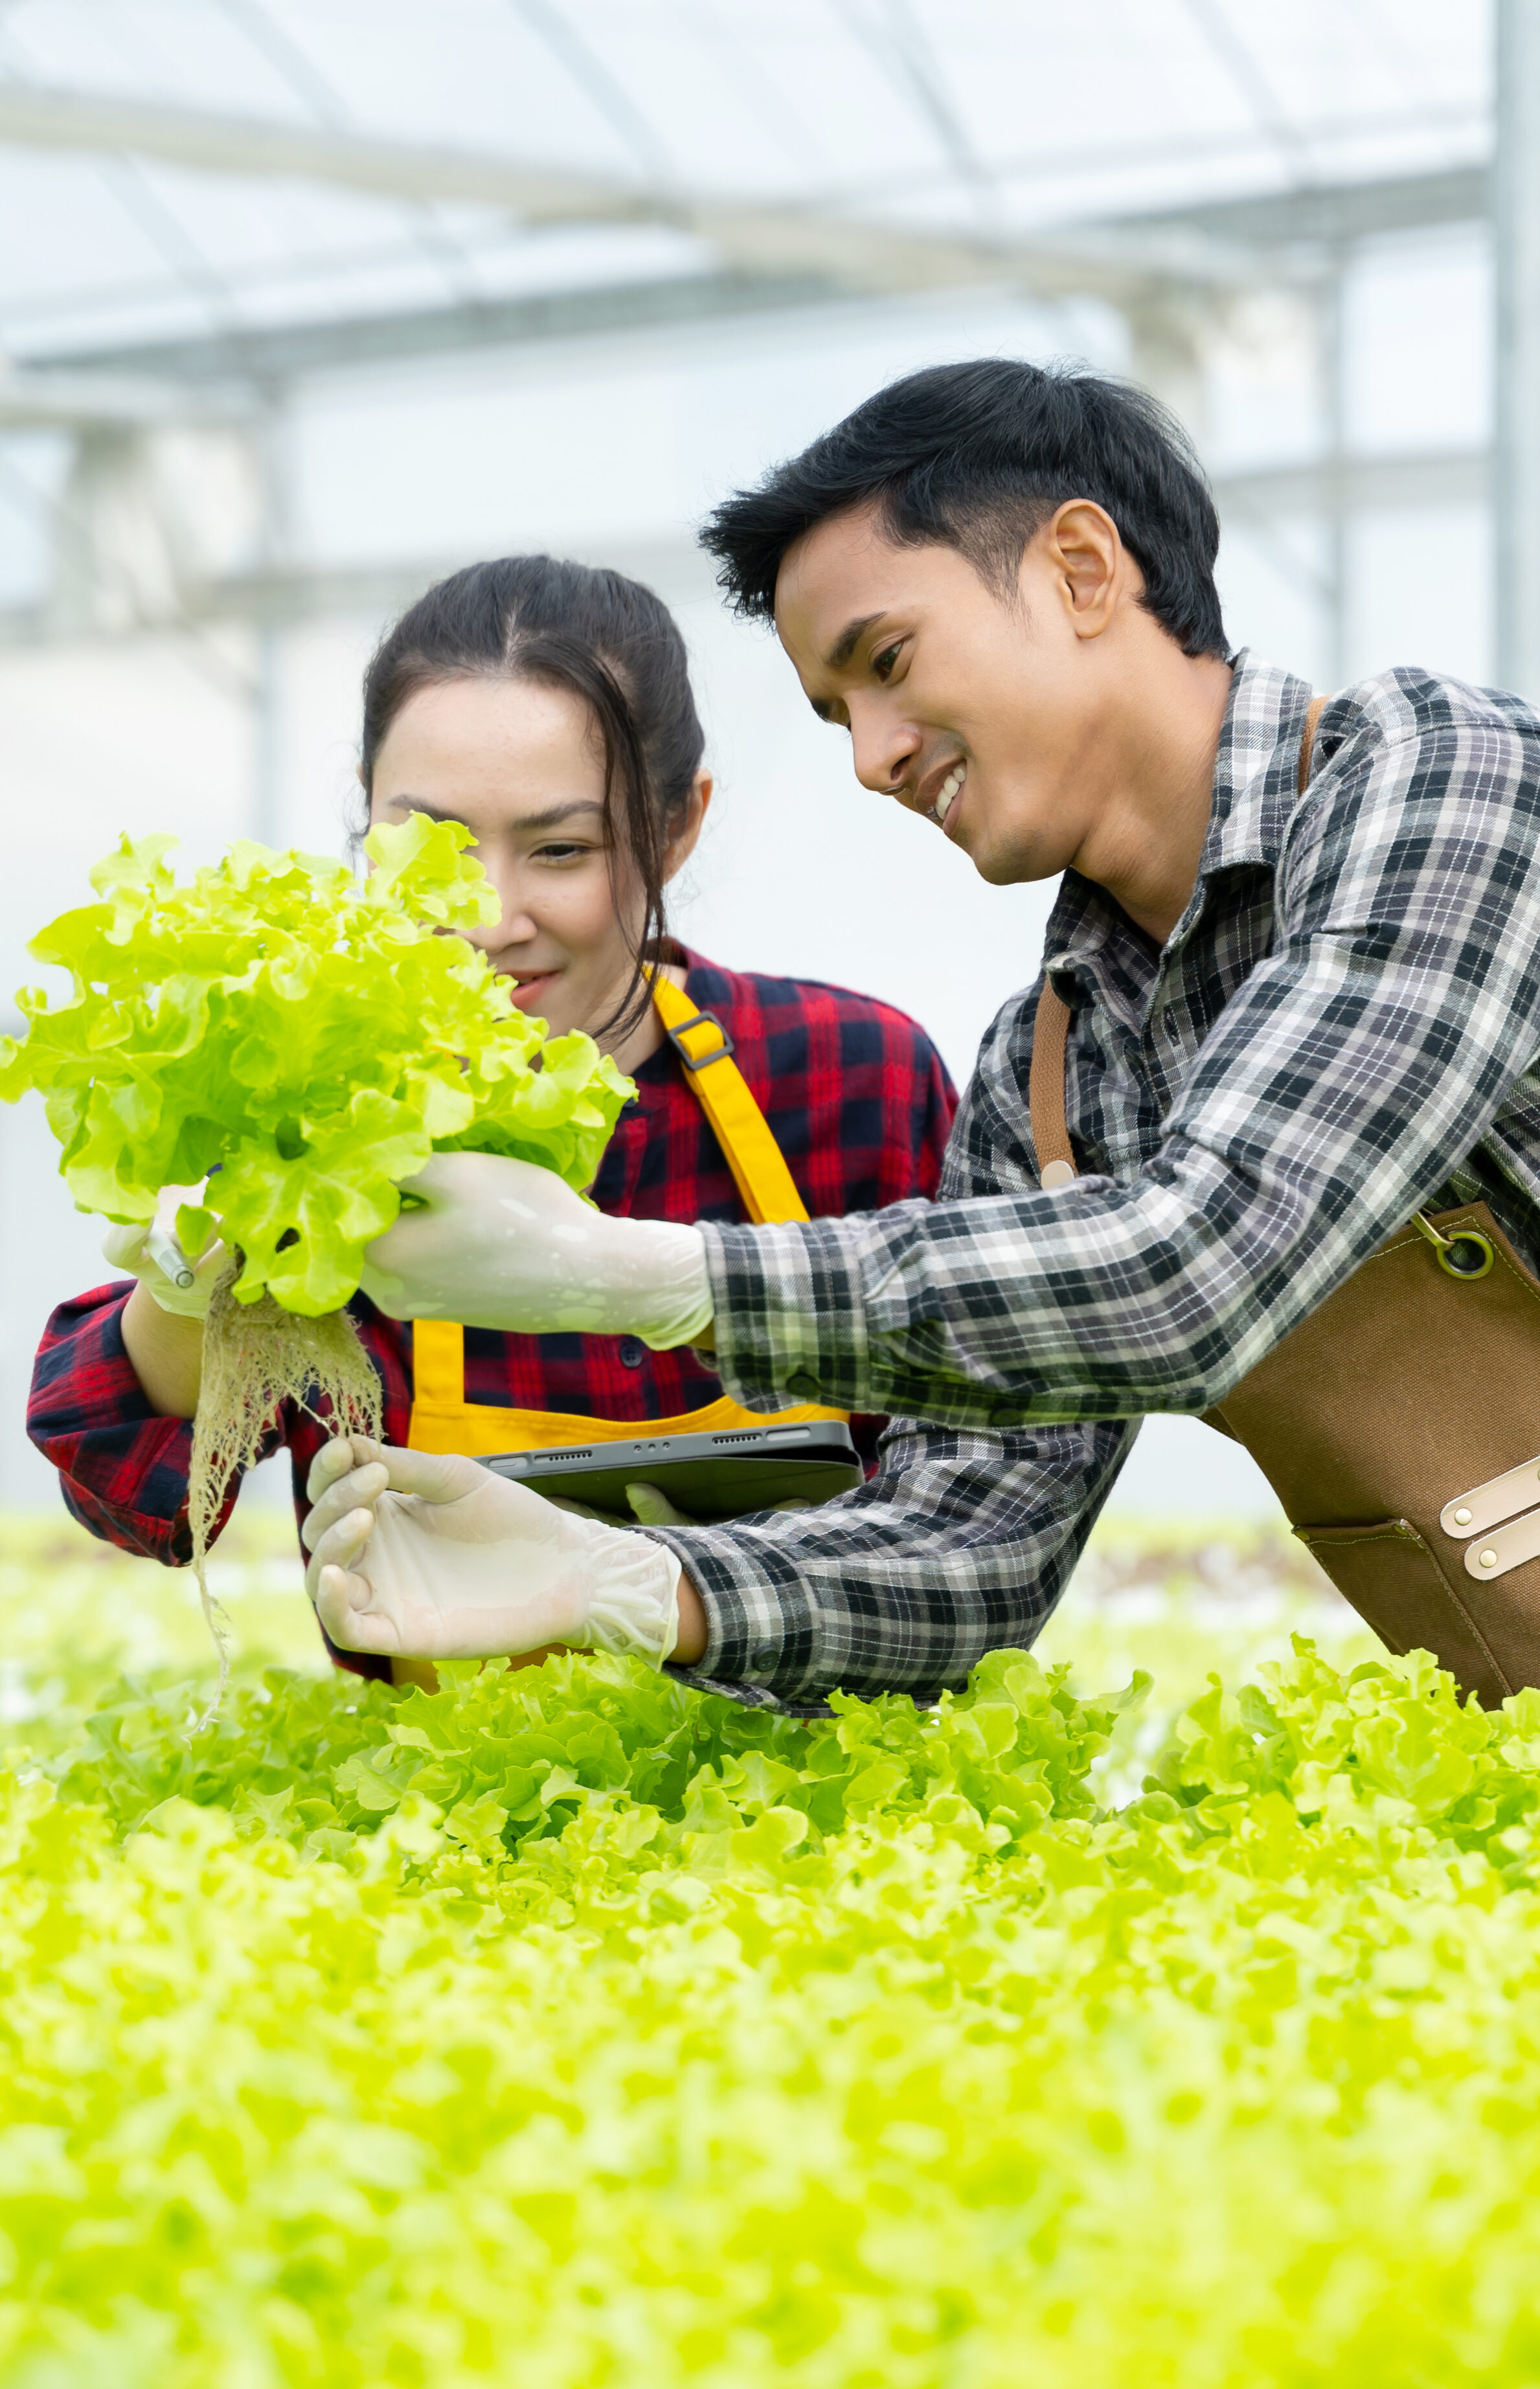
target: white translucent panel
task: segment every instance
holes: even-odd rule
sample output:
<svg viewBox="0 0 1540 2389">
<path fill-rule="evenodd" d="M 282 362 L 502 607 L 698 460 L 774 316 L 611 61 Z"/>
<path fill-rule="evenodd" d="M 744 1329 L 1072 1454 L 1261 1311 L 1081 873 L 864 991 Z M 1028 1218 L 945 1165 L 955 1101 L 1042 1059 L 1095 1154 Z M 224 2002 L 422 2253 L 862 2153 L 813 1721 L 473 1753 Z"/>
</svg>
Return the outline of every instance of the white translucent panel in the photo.
<svg viewBox="0 0 1540 2389">
<path fill-rule="evenodd" d="M 1067 316 L 1029 305 L 952 299 L 813 311 L 679 327 L 656 338 L 566 344 L 331 379 L 308 389 L 296 412 L 294 482 L 299 539 L 318 558 L 351 561 L 598 540 L 688 539 L 692 524 L 718 496 L 809 440 L 885 380 L 924 364 L 984 353 L 1053 355 L 1094 340 L 1101 326 L 1090 310 Z"/>
<path fill-rule="evenodd" d="M 1204 343 L 1203 420 L 1198 429 L 1208 467 L 1217 473 L 1260 463 L 1272 466 L 1314 454 L 1321 441 L 1320 378 L 1314 316 L 1307 301 L 1295 292 L 1264 291 L 1226 310 L 1221 324 Z"/>
<path fill-rule="evenodd" d="M 1384 244 L 1363 254 L 1350 276 L 1348 299 L 1348 440 L 1359 450 L 1404 450 L 1482 443 L 1491 428 L 1493 352 L 1490 245 L 1475 229 L 1461 228 L 1448 235 Z"/>
<path fill-rule="evenodd" d="M 1494 677 L 1492 535 L 1485 508 L 1470 505 L 1400 509 L 1365 514 L 1355 524 L 1351 547 L 1351 584 L 1355 595 L 1350 629 L 1350 662 L 1355 674 L 1376 671 L 1396 663 L 1421 664 L 1483 685 Z"/>
<path fill-rule="evenodd" d="M 1486 154 L 1487 10 L 1303 0 L 1263 13 L 1228 0 L 1107 0 L 1095 11 L 1067 10 L 1056 0 L 912 0 L 900 11 L 870 0 L 255 0 L 235 8 L 195 0 L 17 0 L 0 18 L 0 70 L 13 80 L 331 134 L 485 153 L 694 203 L 759 201 L 986 237 L 1217 196 L 1434 169 Z M 98 300 L 103 337 L 125 337 L 127 291 L 160 286 L 142 329 L 175 332 L 200 306 L 209 324 L 243 319 L 233 293 L 249 274 L 289 258 L 294 284 L 320 285 L 350 251 L 366 257 L 377 303 L 418 304 L 436 270 L 448 285 L 458 230 L 432 207 L 336 184 L 242 183 L 219 172 L 0 147 L 0 219 L 27 222 L 27 241 L 0 244 L 0 326 L 43 286 L 75 294 L 75 338 Z M 404 276 L 393 286 L 380 261 L 388 249 Z"/>
<path fill-rule="evenodd" d="M 1323 609 L 1326 544 L 1322 527 L 1313 518 L 1284 515 L 1241 514 L 1237 509 L 1222 517 L 1222 538 L 1216 576 L 1228 635 L 1232 643 L 1302 674 L 1317 685 L 1325 685 L 1330 670 Z"/>
</svg>

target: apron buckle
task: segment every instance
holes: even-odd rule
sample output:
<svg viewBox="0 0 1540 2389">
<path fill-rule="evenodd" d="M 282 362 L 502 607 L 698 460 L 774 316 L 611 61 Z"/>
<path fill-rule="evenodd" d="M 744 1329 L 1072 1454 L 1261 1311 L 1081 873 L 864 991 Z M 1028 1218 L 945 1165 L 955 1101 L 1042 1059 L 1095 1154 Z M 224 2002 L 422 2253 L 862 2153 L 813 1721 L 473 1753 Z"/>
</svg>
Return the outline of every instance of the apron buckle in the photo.
<svg viewBox="0 0 1540 2389">
<path fill-rule="evenodd" d="M 695 1073 L 714 1063 L 732 1055 L 735 1050 L 733 1039 L 714 1013 L 702 1009 L 684 1020 L 672 1025 L 666 1024 L 666 1032 L 687 1069 Z M 682 1041 L 685 1034 L 703 1024 L 717 1029 L 720 1042 L 711 1050 L 698 1056 L 693 1056 Z"/>
</svg>

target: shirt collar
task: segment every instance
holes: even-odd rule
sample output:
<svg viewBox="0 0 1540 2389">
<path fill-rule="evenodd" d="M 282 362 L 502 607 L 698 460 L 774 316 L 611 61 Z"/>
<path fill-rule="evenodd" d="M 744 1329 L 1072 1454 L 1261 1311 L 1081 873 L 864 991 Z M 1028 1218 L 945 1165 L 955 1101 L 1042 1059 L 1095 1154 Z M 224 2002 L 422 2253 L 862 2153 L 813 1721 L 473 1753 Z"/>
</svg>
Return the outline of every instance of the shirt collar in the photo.
<svg viewBox="0 0 1540 2389">
<path fill-rule="evenodd" d="M 1297 801 L 1297 764 L 1311 690 L 1305 681 L 1242 650 L 1234 657 L 1231 686 L 1215 760 L 1213 809 L 1194 894 L 1195 904 L 1201 898 L 1204 882 L 1218 871 L 1242 864 L 1273 864 L 1279 858 L 1287 824 Z"/>
</svg>

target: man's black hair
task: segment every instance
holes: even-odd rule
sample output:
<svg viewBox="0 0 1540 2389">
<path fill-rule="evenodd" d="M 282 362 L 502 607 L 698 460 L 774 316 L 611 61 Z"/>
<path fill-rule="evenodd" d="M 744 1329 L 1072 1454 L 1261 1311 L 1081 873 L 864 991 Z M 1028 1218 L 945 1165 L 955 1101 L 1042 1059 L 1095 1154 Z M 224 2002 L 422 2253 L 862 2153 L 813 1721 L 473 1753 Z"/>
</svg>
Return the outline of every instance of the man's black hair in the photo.
<svg viewBox="0 0 1540 2389">
<path fill-rule="evenodd" d="M 987 359 L 924 369 L 887 386 L 760 483 L 722 502 L 708 517 L 700 539 L 719 563 L 719 581 L 742 617 L 770 620 L 780 567 L 794 543 L 826 519 L 874 502 L 885 534 L 900 546 L 936 543 L 960 552 L 1003 599 L 1012 594 L 1024 549 L 1051 512 L 1067 499 L 1091 499 L 1111 516 L 1144 579 L 1144 605 L 1188 656 L 1228 654 L 1213 572 L 1219 524 L 1204 477 L 1181 426 L 1145 390 L 1084 369 Z"/>
</svg>

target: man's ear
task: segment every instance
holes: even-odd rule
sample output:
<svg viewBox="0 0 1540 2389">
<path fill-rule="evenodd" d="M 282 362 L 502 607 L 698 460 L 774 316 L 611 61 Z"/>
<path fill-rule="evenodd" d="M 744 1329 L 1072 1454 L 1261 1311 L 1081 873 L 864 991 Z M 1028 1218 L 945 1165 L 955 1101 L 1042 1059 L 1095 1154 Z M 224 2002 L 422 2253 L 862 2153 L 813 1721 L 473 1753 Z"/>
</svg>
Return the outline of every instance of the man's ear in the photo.
<svg viewBox="0 0 1540 2389">
<path fill-rule="evenodd" d="M 1088 500 L 1072 500 L 1059 506 L 1041 534 L 1047 563 L 1075 635 L 1082 639 L 1094 638 L 1105 631 L 1121 599 L 1126 594 L 1131 566 L 1115 524 L 1104 509 Z"/>
</svg>

